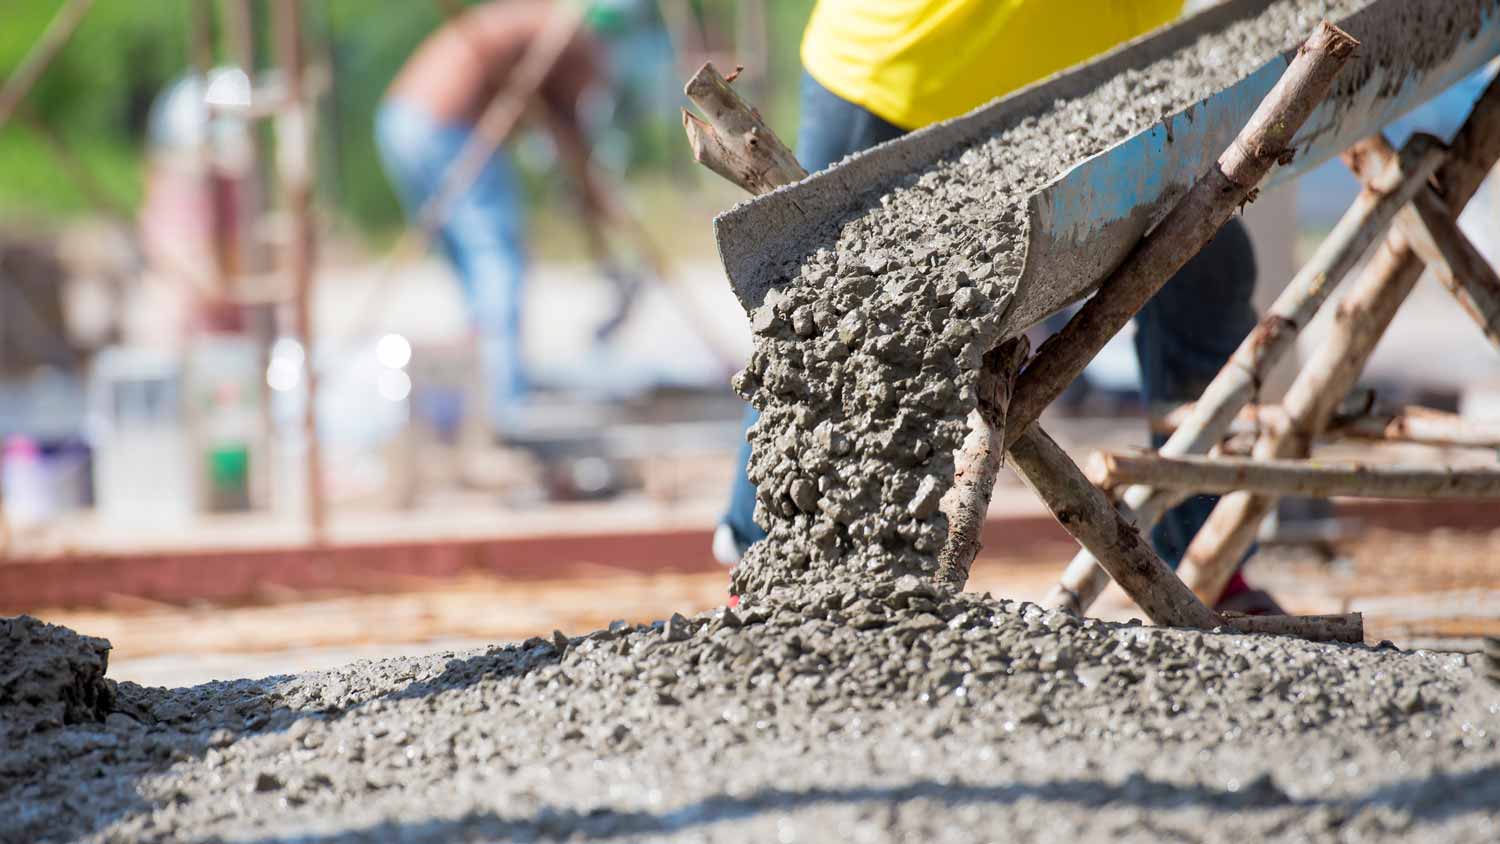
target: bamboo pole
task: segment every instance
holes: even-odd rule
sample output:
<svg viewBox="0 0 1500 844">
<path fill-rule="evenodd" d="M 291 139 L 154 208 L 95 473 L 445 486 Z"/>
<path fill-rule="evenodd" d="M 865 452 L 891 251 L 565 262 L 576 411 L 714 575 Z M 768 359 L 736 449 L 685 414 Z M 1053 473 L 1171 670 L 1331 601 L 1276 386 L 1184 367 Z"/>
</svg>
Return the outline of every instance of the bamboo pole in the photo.
<svg viewBox="0 0 1500 844">
<path fill-rule="evenodd" d="M 980 537 L 996 478 L 1003 464 L 1003 442 L 1007 414 L 1016 374 L 1029 353 L 1029 342 L 1021 335 L 986 354 L 977 385 L 978 398 L 977 419 L 971 419 L 970 433 L 958 456 L 958 467 L 953 488 L 945 495 L 940 507 L 949 520 L 948 536 L 938 556 L 938 583 L 960 592 L 967 580 L 972 563 L 981 547 Z"/>
<path fill-rule="evenodd" d="M 1011 411 L 1014 421 L 1006 441 L 1018 436 L 1072 383 L 1109 340 L 1134 317 L 1150 298 L 1214 237 L 1235 210 L 1251 200 L 1252 193 L 1277 162 L 1289 163 L 1295 151 L 1290 146 L 1294 135 L 1329 91 L 1334 80 L 1359 43 L 1325 20 L 1299 50 L 1298 54 L 1229 148 L 1166 217 L 1135 249 L 1063 328 L 1044 343 L 1019 378 Z"/>
<path fill-rule="evenodd" d="M 1256 445 L 1255 456 L 1267 459 L 1305 454 L 1314 438 L 1328 422 L 1338 400 L 1353 386 L 1375 346 L 1423 272 L 1423 264 L 1400 229 L 1390 231 L 1339 308 L 1329 337 L 1317 350 L 1292 385 L 1283 401 L 1289 417 L 1286 427 L 1265 433 Z M 1222 499 L 1187 551 L 1180 572 L 1200 596 L 1217 596 L 1254 540 L 1259 523 L 1274 505 L 1274 498 L 1236 492 Z M 1451 144 L 1449 156 L 1434 177 L 1448 214 L 1454 217 L 1468 203 L 1500 155 L 1500 81 L 1491 82 Z M 1367 159 L 1356 146 L 1344 159 L 1360 173 Z"/>
<path fill-rule="evenodd" d="M 1400 499 L 1481 499 L 1500 498 L 1500 468 L 1463 469 L 1443 467 L 1367 464 L 1355 462 L 1335 463 L 1288 459 L 1274 460 L 1195 456 L 1169 457 L 1151 453 L 1133 454 L 1101 451 L 1093 453 L 1085 473 L 1094 484 L 1106 489 L 1132 484 L 1181 489 L 1203 494 L 1225 494 L 1241 490 L 1285 496 L 1324 497 L 1358 497 Z"/>
<path fill-rule="evenodd" d="M 43 74 L 46 69 L 66 45 L 93 4 L 94 0 L 68 0 L 57 12 L 32 48 L 0 89 L 0 129 L 7 124 L 17 108 Z"/>
<path fill-rule="evenodd" d="M 295 330 L 304 352 L 302 374 L 306 388 L 302 425 L 306 446 L 305 481 L 307 516 L 312 543 L 321 544 L 325 539 L 326 519 L 322 455 L 317 422 L 318 376 L 316 365 L 316 329 L 314 303 L 315 222 L 313 218 L 314 110 L 310 107 L 305 90 L 305 49 L 303 43 L 300 0 L 278 0 L 276 26 L 277 47 L 288 99 L 280 116 L 278 158 L 284 198 L 293 225 L 286 267 L 293 287 Z"/>
<path fill-rule="evenodd" d="M 1206 388 L 1190 412 L 1159 451 L 1170 456 L 1205 453 L 1225 436 L 1240 411 L 1256 400 L 1264 379 L 1295 347 L 1298 334 L 1309 323 L 1333 291 L 1356 266 L 1373 243 L 1382 237 L 1404 205 L 1424 186 L 1442 160 L 1443 146 L 1436 138 L 1418 134 L 1374 176 L 1336 226 Z M 1071 560 L 1059 583 L 1044 601 L 1048 606 L 1083 613 L 1107 586 L 1105 576 L 1085 550 Z M 1122 497 L 1144 530 L 1153 527 L 1181 497 L 1174 492 L 1132 486 Z"/>
<path fill-rule="evenodd" d="M 1358 644 L 1364 641 L 1363 615 L 1357 611 L 1345 614 L 1306 616 L 1253 616 L 1234 613 L 1222 613 L 1225 626 L 1241 633 L 1272 635 L 1288 635 L 1313 641 Z"/>
<path fill-rule="evenodd" d="M 1094 486 L 1061 448 L 1034 423 L 1023 432 L 1008 452 L 1014 469 L 1028 487 L 1044 502 L 1062 527 L 1096 557 L 1109 574 L 1155 624 L 1210 629 L 1223 625 L 1223 620 L 1189 590 L 1164 563 L 1141 534 L 1104 493 Z"/>
</svg>

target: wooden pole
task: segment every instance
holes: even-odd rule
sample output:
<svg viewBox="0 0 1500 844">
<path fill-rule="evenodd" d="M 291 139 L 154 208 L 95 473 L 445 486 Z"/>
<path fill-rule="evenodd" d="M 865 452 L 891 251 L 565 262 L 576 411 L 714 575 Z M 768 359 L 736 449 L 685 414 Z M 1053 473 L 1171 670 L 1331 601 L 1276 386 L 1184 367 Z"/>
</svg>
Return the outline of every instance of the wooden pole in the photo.
<svg viewBox="0 0 1500 844">
<path fill-rule="evenodd" d="M 1240 633 L 1293 636 L 1312 641 L 1358 644 L 1364 642 L 1363 615 L 1357 612 L 1337 615 L 1299 616 L 1253 616 L 1234 613 L 1221 613 L 1226 626 Z"/>
<path fill-rule="evenodd" d="M 1500 469 L 1477 469 L 1349 463 L 1325 463 L 1303 460 L 1260 460 L 1243 458 L 1190 456 L 1170 457 L 1149 453 L 1134 454 L 1100 451 L 1091 456 L 1085 473 L 1094 484 L 1106 489 L 1132 484 L 1180 489 L 1203 494 L 1225 494 L 1241 490 L 1285 496 L 1326 497 L 1357 497 L 1402 499 L 1481 499 L 1500 498 Z"/>
<path fill-rule="evenodd" d="M 1313 355 L 1282 401 L 1288 415 L 1287 426 L 1263 434 L 1256 446 L 1255 456 L 1266 459 L 1306 454 L 1314 438 L 1326 426 L 1339 399 L 1352 388 L 1377 343 L 1423 272 L 1423 264 L 1399 228 L 1388 234 L 1337 311 L 1330 335 Z M 1217 597 L 1252 543 L 1260 522 L 1274 505 L 1274 498 L 1236 492 L 1222 499 L 1187 551 L 1180 572 L 1200 596 Z M 1449 156 L 1434 177 L 1448 214 L 1454 217 L 1468 203 L 1500 155 L 1500 81 L 1491 82 L 1451 144 Z M 1346 161 L 1359 170 L 1365 158 L 1346 154 Z"/>
<path fill-rule="evenodd" d="M 765 123 L 758 111 L 745 102 L 711 63 L 705 63 L 686 84 L 684 93 L 703 113 L 703 119 L 683 109 L 682 122 L 692 147 L 695 160 L 729 181 L 757 195 L 804 178 L 808 173 L 797 161 L 794 154 Z"/>
<path fill-rule="evenodd" d="M 1016 374 L 1029 353 L 1029 342 L 1021 335 L 986 354 L 977 384 L 978 398 L 977 419 L 971 420 L 971 432 L 959 454 L 954 486 L 944 497 L 940 507 L 949 520 L 948 536 L 938 556 L 938 582 L 955 591 L 963 590 L 973 561 L 981 547 L 980 536 L 995 482 L 1003 463 L 1003 442 L 1007 414 Z"/>
<path fill-rule="evenodd" d="M 1464 418 L 1460 415 L 1418 406 L 1406 406 L 1368 414 L 1336 415 L 1324 432 L 1325 438 L 1331 440 L 1345 439 L 1438 446 L 1443 447 L 1500 448 L 1500 424 Z M 1224 433 L 1231 436 L 1257 436 L 1267 429 L 1288 424 L 1286 410 L 1279 405 L 1257 405 L 1243 408 Z M 1153 425 L 1153 432 L 1171 434 L 1194 411 L 1194 405 L 1183 405 Z M 1163 456 L 1173 456 L 1162 450 Z"/>
<path fill-rule="evenodd" d="M 1344 438 L 1410 443 L 1437 446 L 1500 449 L 1500 424 L 1465 418 L 1459 415 L 1415 406 L 1411 406 L 1384 413 L 1341 418 L 1337 417 L 1329 424 L 1328 433 Z"/>
<path fill-rule="evenodd" d="M 1085 475 L 1053 440 L 1034 424 L 1021 434 L 1009 451 L 1012 466 L 1023 481 L 1043 501 L 1062 527 L 1090 552 L 1155 624 L 1210 629 L 1223 625 L 1223 620 L 1189 590 L 1157 555 L 1139 531 Z"/>
<path fill-rule="evenodd" d="M 1328 93 L 1335 78 L 1359 43 L 1325 20 L 1302 47 L 1274 89 L 1266 97 L 1232 145 L 1151 233 L 1147 235 L 1062 330 L 1045 341 L 1019 378 L 1011 410 L 1013 421 L 1006 440 L 1017 437 L 1072 383 L 1109 340 L 1134 317 L 1152 296 L 1216 235 L 1236 209 L 1249 202 L 1253 191 L 1276 163 L 1290 163 L 1295 152 L 1290 145 L 1297 130 Z"/>
<path fill-rule="evenodd" d="M 1449 290 L 1494 345 L 1500 345 L 1500 277 L 1459 227 L 1454 215 L 1449 213 L 1438 195 L 1429 188 L 1416 194 L 1396 222 L 1412 249 L 1445 288 Z M 1390 145 L 1383 135 L 1377 135 L 1363 141 L 1356 152 L 1356 174 L 1366 174 L 1388 164 L 1394 156 Z"/>
<path fill-rule="evenodd" d="M 322 457 L 317 425 L 318 383 L 314 302 L 315 224 L 313 216 L 314 111 L 307 97 L 300 0 L 278 0 L 276 27 L 279 58 L 285 81 L 287 100 L 279 120 L 278 160 L 284 199 L 293 225 L 286 265 L 294 293 L 295 330 L 304 352 L 302 377 L 306 386 L 302 425 L 306 448 L 305 479 L 307 517 L 312 543 L 321 544 L 327 534 Z"/>
<path fill-rule="evenodd" d="M 4 128 L 21 102 L 44 73 L 46 69 L 72 37 L 95 0 L 67 0 L 52 19 L 35 44 L 0 89 L 0 128 Z"/>
<path fill-rule="evenodd" d="M 1256 400 L 1266 377 L 1295 347 L 1298 334 L 1309 323 L 1331 293 L 1358 264 L 1373 243 L 1382 237 L 1403 206 L 1424 186 L 1442 160 L 1443 145 L 1429 135 L 1415 135 L 1362 192 L 1306 265 L 1296 275 L 1206 388 L 1190 412 L 1159 451 L 1170 456 L 1205 453 L 1225 436 L 1239 412 Z M 1082 614 L 1108 585 L 1105 575 L 1085 549 L 1076 555 L 1044 603 Z M 1144 530 L 1154 526 L 1181 497 L 1174 491 L 1155 491 L 1148 487 L 1131 487 L 1122 496 Z"/>
<path fill-rule="evenodd" d="M 1459 227 L 1457 220 L 1442 208 L 1441 200 L 1429 192 L 1417 198 L 1411 207 L 1420 225 L 1411 225 L 1408 214 L 1398 218 L 1414 251 L 1427 265 L 1441 284 L 1448 289 L 1493 345 L 1500 348 L 1500 276 Z"/>
</svg>

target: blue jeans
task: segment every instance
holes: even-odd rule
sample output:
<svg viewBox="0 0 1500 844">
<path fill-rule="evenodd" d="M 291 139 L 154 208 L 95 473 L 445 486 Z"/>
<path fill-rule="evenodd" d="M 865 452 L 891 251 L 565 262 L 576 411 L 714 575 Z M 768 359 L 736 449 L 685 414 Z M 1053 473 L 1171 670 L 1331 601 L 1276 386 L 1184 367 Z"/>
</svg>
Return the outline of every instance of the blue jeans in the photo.
<svg viewBox="0 0 1500 844">
<path fill-rule="evenodd" d="M 486 401 L 490 424 L 500 431 L 506 430 L 526 392 L 521 349 L 521 319 L 525 263 L 523 206 L 519 183 L 508 159 L 496 153 L 471 185 L 453 204 L 439 232 L 438 243 L 458 275 L 469 309 L 487 391 Z M 441 189 L 442 179 L 472 135 L 472 127 L 444 123 L 427 114 L 420 106 L 393 98 L 382 102 L 375 117 L 375 138 L 382 163 L 408 216 L 414 219 L 426 202 Z"/>
<path fill-rule="evenodd" d="M 1194 401 L 1258 321 L 1251 302 L 1257 274 L 1252 249 L 1245 226 L 1233 218 L 1207 246 L 1164 286 L 1136 317 L 1135 345 L 1140 364 L 1143 397 L 1149 406 Z M 801 95 L 802 124 L 798 136 L 798 157 L 809 171 L 818 171 L 848 155 L 902 135 L 901 129 L 833 94 L 804 73 Z M 1153 546 L 1174 568 L 1218 499 L 1213 496 L 1197 496 L 1170 510 L 1152 532 Z M 750 448 L 748 442 L 739 451 L 739 472 L 732 486 L 729 509 L 724 519 L 744 547 L 765 537 L 765 531 L 754 523 L 755 489 L 746 475 Z M 759 417 L 753 407 L 747 411 L 746 429 Z M 1165 438 L 1153 438 L 1158 447 Z"/>
</svg>

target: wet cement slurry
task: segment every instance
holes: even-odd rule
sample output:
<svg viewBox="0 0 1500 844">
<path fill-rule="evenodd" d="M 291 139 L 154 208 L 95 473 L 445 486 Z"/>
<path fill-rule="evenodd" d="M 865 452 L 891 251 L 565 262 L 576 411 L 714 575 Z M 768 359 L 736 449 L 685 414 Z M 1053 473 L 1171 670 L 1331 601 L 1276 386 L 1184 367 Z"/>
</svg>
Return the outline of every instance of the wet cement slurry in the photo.
<svg viewBox="0 0 1500 844">
<path fill-rule="evenodd" d="M 739 387 L 764 407 L 752 476 L 763 486 L 771 538 L 738 573 L 743 608 L 437 657 L 356 663 L 340 670 L 165 690 L 118 684 L 112 705 L 12 728 L 0 753 L 0 841 L 262 842 L 447 841 L 1103 841 L 1493 841 L 1500 837 L 1500 698 L 1460 656 L 1099 623 L 986 596 L 941 594 L 928 582 L 946 526 L 937 505 L 952 480 L 952 456 L 973 405 L 973 371 L 1008 303 L 1017 268 L 1018 198 L 1053 172 L 1291 46 L 1318 22 L 1365 5 L 1354 1 L 1277 3 L 1264 17 L 1206 38 L 1168 61 L 1109 81 L 1093 96 L 1062 104 L 912 180 L 842 228 L 837 245 L 788 270 L 788 283 L 752 316 L 760 343 Z"/>
<path fill-rule="evenodd" d="M 1500 692 L 1479 681 L 1461 656 L 1102 623 L 981 596 L 940 594 L 914 577 L 825 597 L 813 605 L 729 610 L 461 654 L 361 663 L 334 671 L 170 690 L 119 684 L 117 709 L 103 721 L 53 727 L 13 738 L 0 753 L 0 841 L 262 842 L 445 841 L 975 841 L 989 833 L 1011 841 L 1494 841 L 1500 833 Z"/>
</svg>

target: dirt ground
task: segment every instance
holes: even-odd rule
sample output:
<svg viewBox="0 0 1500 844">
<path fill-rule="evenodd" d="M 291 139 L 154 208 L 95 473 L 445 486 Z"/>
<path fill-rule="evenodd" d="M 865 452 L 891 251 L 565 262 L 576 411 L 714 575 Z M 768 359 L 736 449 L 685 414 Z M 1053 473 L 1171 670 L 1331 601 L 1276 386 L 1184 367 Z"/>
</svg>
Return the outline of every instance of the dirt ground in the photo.
<svg viewBox="0 0 1500 844">
<path fill-rule="evenodd" d="M 476 573 L 462 580 L 407 581 L 405 590 L 378 594 L 271 592 L 256 603 L 236 606 L 171 605 L 119 597 L 107 608 L 81 610 L 37 609 L 35 616 L 112 641 L 110 677 L 151 685 L 174 686 L 336 667 L 363 658 L 420 655 L 550 634 L 552 630 L 576 632 L 600 628 L 619 618 L 634 623 L 708 610 L 726 601 L 727 573 L 642 575 L 601 566 L 587 577 L 558 580 L 509 580 Z M 1368 640 L 1463 651 L 1473 650 L 1479 635 L 1500 635 L 1500 533 L 1438 532 L 1424 536 L 1377 530 L 1339 544 L 1330 554 L 1308 547 L 1266 549 L 1252 566 L 1251 575 L 1298 613 L 1365 612 Z M 1041 601 L 1072 552 L 1072 546 L 1058 542 L 1022 557 L 991 553 L 976 562 L 969 589 L 1020 600 Z M 1124 621 L 1139 615 L 1123 595 L 1112 589 L 1094 610 L 1101 619 Z"/>
</svg>

